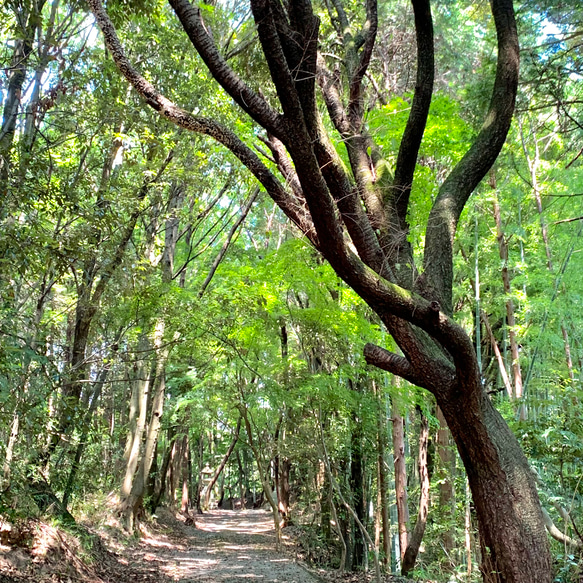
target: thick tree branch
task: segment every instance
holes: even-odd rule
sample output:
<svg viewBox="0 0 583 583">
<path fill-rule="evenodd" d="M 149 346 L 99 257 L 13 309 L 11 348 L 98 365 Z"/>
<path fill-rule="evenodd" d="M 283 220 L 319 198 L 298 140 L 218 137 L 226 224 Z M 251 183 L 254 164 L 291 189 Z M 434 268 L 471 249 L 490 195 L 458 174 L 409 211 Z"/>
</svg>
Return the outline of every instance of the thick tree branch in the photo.
<svg viewBox="0 0 583 583">
<path fill-rule="evenodd" d="M 218 50 L 213 40 L 206 30 L 201 18 L 200 9 L 195 7 L 187 0 L 168 0 L 171 6 L 192 43 L 204 61 L 213 76 L 244 111 L 258 123 L 269 131 L 278 136 L 281 132 L 281 115 L 270 107 L 266 101 L 245 84 L 229 66 Z"/>
<path fill-rule="evenodd" d="M 442 303 L 447 313 L 452 313 L 453 250 L 453 241 L 461 213 L 470 195 L 494 163 L 505 141 L 512 120 L 518 83 L 519 61 L 519 49 L 517 32 L 512 0 L 491 0 L 491 6 L 497 32 L 498 46 L 498 61 L 495 81 L 488 113 L 481 130 L 472 146 L 443 183 L 429 216 L 426 233 L 424 261 L 425 274 L 437 300 Z"/>
<path fill-rule="evenodd" d="M 311 135 L 315 135 L 318 129 L 319 116 L 317 111 L 315 89 L 319 34 L 319 20 L 313 13 L 311 3 L 304 0 L 290 0 L 288 6 L 289 24 L 282 6 L 279 2 L 272 2 L 271 4 L 282 48 L 291 71 L 307 125 Z"/>
<path fill-rule="evenodd" d="M 358 190 L 354 189 L 350 194 L 344 194 L 336 199 L 344 221 L 358 250 L 368 248 L 374 252 L 374 258 L 370 260 L 364 259 L 364 254 L 360 253 L 367 264 L 372 267 L 379 273 L 387 277 L 386 257 L 373 230 L 386 226 L 386 215 L 380 199 L 372 186 L 373 177 L 370 168 L 369 159 L 366 145 L 368 140 L 357 135 L 350 122 L 341 97 L 339 77 L 327 69 L 321 54 L 318 59 L 318 80 L 328 111 L 331 120 L 345 141 L 353 170 L 358 186 Z M 350 232 L 351 222 L 358 226 L 358 232 Z M 358 244 L 361 237 L 366 239 L 365 245 Z M 366 210 L 362 207 L 361 196 L 365 202 Z"/>
<path fill-rule="evenodd" d="M 317 77 L 331 121 L 343 138 L 349 137 L 350 127 L 347 114 L 342 99 L 340 86 L 339 71 L 333 73 L 327 68 L 324 58 L 319 53 L 317 64 Z"/>
<path fill-rule="evenodd" d="M 417 72 L 415 92 L 409 116 L 399 149 L 391 193 L 394 205 L 397 211 L 399 226 L 402 230 L 407 230 L 407 213 L 411 188 L 419 150 L 426 125 L 432 96 L 434 80 L 434 58 L 433 25 L 430 4 L 430 0 L 413 0 L 417 46 Z"/>
<path fill-rule="evenodd" d="M 456 384 L 456 372 L 453 364 L 454 360 L 442 344 L 429 337 L 427 332 L 413 326 L 405 320 L 385 313 L 381 318 L 387 329 L 402 351 L 404 356 L 414 367 L 417 376 L 425 378 L 427 387 L 435 393 L 445 394 L 448 388 Z"/>
<path fill-rule="evenodd" d="M 332 175 L 337 161 L 330 160 L 325 164 L 322 156 L 318 160 L 321 166 L 326 166 L 322 170 L 328 184 L 334 184 L 337 188 L 330 188 L 331 192 L 334 197 L 344 224 L 362 260 L 371 268 L 390 279 L 388 268 L 384 263 L 384 256 L 360 202 L 356 190 L 346 182 L 342 184 L 342 176 L 334 183 L 335 179 Z M 280 171 L 296 195 L 298 200 L 305 200 L 300 182 L 295 169 L 282 143 L 272 136 L 266 142 L 273 154 Z M 324 150 L 323 144 L 319 149 Z M 343 195 L 337 195 L 339 191 Z"/>
<path fill-rule="evenodd" d="M 405 358 L 387 350 L 377 345 L 368 342 L 364 347 L 363 353 L 367 364 L 372 365 L 401 377 L 416 385 L 420 385 L 421 381 L 416 374 L 410 362 Z"/>
<path fill-rule="evenodd" d="M 317 147 L 321 155 L 328 154 L 325 143 L 319 143 L 319 136 L 310 135 L 301 101 L 298 94 L 292 74 L 284 53 L 271 7 L 272 3 L 267 0 L 252 0 L 251 5 L 256 22 L 262 48 L 286 118 L 287 135 L 282 140 L 292 158 L 320 243 L 320 248 L 333 255 L 346 256 L 347 252 L 342 227 L 338 219 L 338 212 L 330 191 L 337 188 L 336 195 L 350 194 L 346 177 L 337 173 L 338 165 L 332 160 L 332 164 L 323 164 L 316 156 L 314 149 Z M 327 171 L 332 184 L 331 188 L 322 174 Z M 314 131 L 320 132 L 320 127 L 313 127 Z"/>
<path fill-rule="evenodd" d="M 376 0 L 367 0 L 366 5 L 366 20 L 361 33 L 363 40 L 363 47 L 358 64 L 355 69 L 350 80 L 348 113 L 353 125 L 362 124 L 363 109 L 362 86 L 362 81 L 370 63 L 376 38 L 378 27 L 378 13 Z"/>
<path fill-rule="evenodd" d="M 366 215 L 359 199 L 358 192 L 350 181 L 341 161 L 324 128 L 315 104 L 315 87 L 318 31 L 319 23 L 312 10 L 311 3 L 304 0 L 292 0 L 288 6 L 289 22 L 282 5 L 277 2 L 269 3 L 274 26 L 277 31 L 281 49 L 290 70 L 301 106 L 306 129 L 309 134 L 309 142 L 304 138 L 306 147 L 311 146 L 328 190 L 334 199 L 349 234 L 362 260 L 381 275 L 388 276 L 383 254 L 371 224 Z M 374 42 L 374 34 L 376 30 L 376 4 L 371 0 L 368 15 L 372 24 L 368 26 L 370 42 Z M 265 52 L 269 62 L 272 53 Z M 367 67 L 363 63 L 363 71 Z"/>
<path fill-rule="evenodd" d="M 292 190 L 298 199 L 303 201 L 305 205 L 305 200 L 301 186 L 296 172 L 283 143 L 274 136 L 269 135 L 268 138 L 260 138 L 270 149 L 279 171 L 285 179 L 286 183 Z"/>
<path fill-rule="evenodd" d="M 300 229 L 317 248 L 318 241 L 310 218 L 305 214 L 298 214 L 299 207 L 277 179 L 261 161 L 255 152 L 245 144 L 231 131 L 212 119 L 192 115 L 159 93 L 155 87 L 136 71 L 127 58 L 112 23 L 102 5 L 101 0 L 89 0 L 90 7 L 104 36 L 105 43 L 120 71 L 147 103 L 164 117 L 173 123 L 188 130 L 209 136 L 225 146 L 250 170 L 284 212 Z"/>
<path fill-rule="evenodd" d="M 344 61 L 349 76 L 348 107 L 344 107 L 342 98 L 339 72 L 330 73 L 321 55 L 318 59 L 317 76 L 331 120 L 345 141 L 352 171 L 358 188 L 357 197 L 364 201 L 370 228 L 385 233 L 388 229 L 387 217 L 380 197 L 376 191 L 372 160 L 369 155 L 369 148 L 372 144 L 370 137 L 364 129 L 364 113 L 362 89 L 362 80 L 367 70 L 375 43 L 378 21 L 376 0 L 367 0 L 366 9 L 366 21 L 360 34 L 355 38 L 351 31 L 341 6 L 336 5 L 337 13 L 342 14 L 346 24 L 343 28 L 342 40 L 345 54 Z M 359 57 L 358 50 L 364 45 Z M 361 205 L 360 199 L 355 203 Z"/>
<path fill-rule="evenodd" d="M 278 97 L 283 109 L 284 114 L 287 119 L 288 123 L 305 125 L 302 107 L 296 88 L 293 75 L 284 52 L 275 19 L 276 15 L 273 11 L 269 0 L 251 0 L 251 6 L 257 27 L 260 40 L 264 54 L 265 54 L 271 77 L 275 85 Z M 287 145 L 287 136 L 276 135 Z"/>
<path fill-rule="evenodd" d="M 336 11 L 338 19 L 339 24 L 341 28 L 340 34 L 345 34 L 349 27 L 349 22 L 345 11 L 340 0 L 331 0 L 332 3 Z"/>
</svg>

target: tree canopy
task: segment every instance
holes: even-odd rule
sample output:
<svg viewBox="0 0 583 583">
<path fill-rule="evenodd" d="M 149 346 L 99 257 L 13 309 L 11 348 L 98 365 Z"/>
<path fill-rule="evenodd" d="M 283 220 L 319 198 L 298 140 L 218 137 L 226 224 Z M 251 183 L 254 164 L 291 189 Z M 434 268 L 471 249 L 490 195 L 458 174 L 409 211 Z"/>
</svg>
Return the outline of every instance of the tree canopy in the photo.
<svg viewBox="0 0 583 583">
<path fill-rule="evenodd" d="M 446 2 L 308 1 L 192 2 L 20 0 L 2 6 L 2 126 L 0 132 L 0 434 L 4 459 L 0 513 L 55 513 L 72 518 L 89 493 L 113 490 L 119 493 L 118 511 L 129 531 L 135 530 L 146 509 L 175 503 L 185 515 L 213 504 L 248 505 L 265 498 L 278 531 L 293 522 L 314 535 L 329 564 L 356 570 L 373 565 L 379 582 L 383 568 L 448 581 L 454 571 L 505 583 L 575 581 L 581 569 L 581 373 L 583 346 L 579 317 L 583 174 L 581 10 L 577 2 Z"/>
</svg>

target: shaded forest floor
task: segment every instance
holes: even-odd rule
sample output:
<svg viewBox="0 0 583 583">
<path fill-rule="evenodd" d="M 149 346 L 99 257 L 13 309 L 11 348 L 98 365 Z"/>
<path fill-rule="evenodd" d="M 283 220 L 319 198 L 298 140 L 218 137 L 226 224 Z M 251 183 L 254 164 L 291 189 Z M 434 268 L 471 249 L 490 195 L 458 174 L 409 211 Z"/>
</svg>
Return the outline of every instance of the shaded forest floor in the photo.
<svg viewBox="0 0 583 583">
<path fill-rule="evenodd" d="M 139 540 L 124 538 L 118 529 L 110 526 L 101 529 L 89 552 L 83 549 L 76 537 L 59 529 L 37 521 L 29 521 L 16 532 L 11 532 L 4 527 L 0 555 L 0 583 L 171 583 L 237 583 L 254 579 L 263 583 L 315 583 L 326 581 L 337 583 L 364 583 L 372 580 L 372 576 L 363 573 L 341 575 L 332 571 L 307 569 L 298 559 L 299 545 L 292 535 L 284 534 L 284 550 L 279 553 L 275 551 L 275 538 L 271 514 L 263 510 L 230 511 L 216 510 L 196 517 L 196 527 L 187 525 L 168 510 L 159 509 L 156 520 L 142 526 L 142 535 Z M 386 581 L 396 582 L 404 579 L 387 577 Z"/>
</svg>

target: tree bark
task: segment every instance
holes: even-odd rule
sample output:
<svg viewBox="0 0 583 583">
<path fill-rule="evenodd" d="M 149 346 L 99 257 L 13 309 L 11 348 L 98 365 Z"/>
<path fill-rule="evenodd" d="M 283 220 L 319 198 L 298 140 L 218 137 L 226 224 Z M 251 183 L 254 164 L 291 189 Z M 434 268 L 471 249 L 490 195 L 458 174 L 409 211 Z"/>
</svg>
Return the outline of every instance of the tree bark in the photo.
<svg viewBox="0 0 583 583">
<path fill-rule="evenodd" d="M 168 442 L 161 466 L 158 488 L 152 497 L 150 505 L 150 510 L 153 514 L 160 504 L 166 488 L 166 481 L 170 464 L 172 451 L 176 440 L 178 437 L 175 432 L 175 427 L 168 428 Z"/>
<path fill-rule="evenodd" d="M 386 566 L 390 565 L 391 557 L 390 516 L 388 496 L 388 482 L 386 453 L 387 431 L 384 406 L 382 401 L 379 398 L 378 433 L 377 437 L 378 469 L 378 485 L 380 497 L 380 505 L 382 536 L 383 564 Z"/>
<path fill-rule="evenodd" d="M 407 498 L 407 480 L 405 451 L 404 430 L 404 418 L 400 416 L 399 411 L 393 398 L 392 403 L 392 425 L 395 489 L 398 518 L 398 526 L 400 553 L 401 565 L 408 545 L 409 523 L 409 512 Z"/>
<path fill-rule="evenodd" d="M 157 352 L 156 363 L 154 375 L 149 421 L 144 443 L 142 456 L 134 476 L 129 494 L 121 500 L 121 509 L 127 531 L 133 533 L 135 523 L 143 509 L 143 501 L 146 490 L 148 478 L 159 434 L 163 409 L 165 390 L 165 367 L 169 352 L 168 346 L 162 347 L 165 326 L 163 321 L 158 320 L 154 333 L 154 348 Z M 126 480 L 123 487 L 127 486 Z"/>
<path fill-rule="evenodd" d="M 246 477 L 241 458 L 239 451 L 237 451 L 236 456 L 238 472 L 239 485 L 240 503 L 242 511 L 246 508 L 246 497 L 247 493 L 246 482 Z"/>
<path fill-rule="evenodd" d="M 238 136 L 215 120 L 190 114 L 165 97 L 131 65 L 100 0 L 88 0 L 115 64 L 146 102 L 165 118 L 186 129 L 208 135 L 228 148 L 255 176 L 273 199 L 328 261 L 334 270 L 378 315 L 401 350 L 402 355 L 369 344 L 364 348 L 367 361 L 432 392 L 443 412 L 466 469 L 475 505 L 487 567 L 495 571 L 500 583 L 551 583 L 551 560 L 540 505 L 528 464 L 513 434 L 492 405 L 482 385 L 475 349 L 466 332 L 452 319 L 453 261 L 454 241 L 460 218 L 471 194 L 492 167 L 506 139 L 514 111 L 518 83 L 519 47 L 512 0 L 490 0 L 497 37 L 498 59 L 490 103 L 483 124 L 471 147 L 442 183 L 426 223 L 422 270 L 417 268 L 408 240 L 407 215 L 412 203 L 400 205 L 400 188 L 387 193 L 375 181 L 374 163 L 369 153 L 371 138 L 366 132 L 362 81 L 369 65 L 377 29 L 376 1 L 366 0 L 366 17 L 354 61 L 348 64 L 345 87 L 341 77 L 331 91 L 322 91 L 333 124 L 340 133 L 353 130 L 349 145 L 349 172 L 340 159 L 320 117 L 316 92 L 319 22 L 309 1 L 250 0 L 260 45 L 279 104 L 277 110 L 246 83 L 225 62 L 204 25 L 200 11 L 187 0 L 168 0 L 186 33 L 219 84 L 242 110 L 271 137 L 268 141 L 279 172 L 286 178 L 284 184 Z M 417 41 L 418 80 L 415 91 L 416 106 L 407 135 L 406 156 L 399 156 L 394 175 L 406 177 L 401 186 L 408 189 L 409 169 L 423 135 L 430 100 L 424 97 L 433 85 L 433 30 L 429 1 L 413 0 Z"/>
<path fill-rule="evenodd" d="M 447 556 L 455 547 L 455 543 L 453 535 L 454 516 L 455 506 L 455 492 L 454 485 L 455 457 L 451 442 L 450 433 L 446 421 L 440 408 L 436 406 L 436 416 L 439 422 L 439 427 L 437 435 L 437 450 L 439 461 L 440 482 L 439 489 L 439 503 L 441 510 L 445 516 L 447 521 L 445 530 L 442 536 L 443 546 Z"/>
<path fill-rule="evenodd" d="M 290 481 L 291 459 L 284 457 L 280 459 L 279 469 L 278 494 L 278 506 L 282 522 L 282 528 L 290 524 L 289 510 L 290 500 Z"/>
<path fill-rule="evenodd" d="M 427 521 L 429 502 L 429 473 L 427 460 L 428 452 L 429 425 L 426 417 L 420 412 L 421 416 L 421 421 L 419 443 L 419 458 L 418 462 L 419 468 L 420 493 L 418 513 L 415 526 L 409 539 L 409 542 L 403 557 L 401 572 L 403 576 L 408 576 L 413 569 L 416 561 L 424 534 Z"/>
<path fill-rule="evenodd" d="M 147 358 L 146 352 L 150 346 L 147 336 L 143 333 L 138 344 L 139 359 L 136 369 L 132 392 L 130 416 L 130 429 L 127 440 L 126 453 L 127 451 L 125 472 L 120 491 L 120 509 L 124 508 L 127 500 L 130 495 L 134 478 L 137 470 L 140 458 L 140 450 L 146 425 L 148 396 L 151 382 L 151 365 Z"/>
</svg>

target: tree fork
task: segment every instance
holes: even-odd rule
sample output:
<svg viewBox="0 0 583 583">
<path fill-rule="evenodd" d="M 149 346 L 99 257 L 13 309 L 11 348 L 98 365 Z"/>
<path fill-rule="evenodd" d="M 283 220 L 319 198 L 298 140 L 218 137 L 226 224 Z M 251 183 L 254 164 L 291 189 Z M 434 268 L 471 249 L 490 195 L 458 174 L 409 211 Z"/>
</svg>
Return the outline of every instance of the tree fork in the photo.
<svg viewBox="0 0 583 583">
<path fill-rule="evenodd" d="M 430 212 L 425 235 L 424 274 L 404 287 L 397 284 L 405 279 L 398 276 L 414 259 L 376 262 L 372 243 L 349 229 L 339 204 L 344 198 L 354 196 L 355 183 L 366 160 L 361 156 L 351 162 L 351 173 L 333 163 L 322 166 L 328 140 L 307 89 L 315 85 L 294 69 L 293 55 L 285 50 L 287 30 L 291 30 L 307 56 L 306 67 L 315 74 L 314 48 L 319 26 L 309 1 L 292 0 L 284 7 L 274 0 L 252 0 L 251 5 L 261 45 L 283 113 L 264 122 L 259 119 L 264 113 L 256 100 L 246 101 L 243 109 L 269 133 L 269 123 L 277 122 L 271 133 L 281 141 L 292 160 L 300 189 L 287 190 L 246 144 L 215 120 L 193 116 L 164 97 L 132 67 L 99 0 L 89 0 L 117 66 L 148 104 L 172 122 L 193 131 L 209 135 L 227 147 L 245 164 L 276 202 L 326 258 L 336 272 L 379 316 L 403 352 L 403 357 L 385 351 L 367 355 L 367 361 L 400 375 L 433 392 L 442 410 L 466 468 L 479 520 L 480 533 L 488 564 L 502 583 L 549 583 L 551 579 L 550 555 L 540 505 L 527 461 L 513 434 L 490 402 L 482 386 L 472 341 L 452 317 L 453 243 L 459 219 L 469 197 L 495 161 L 505 141 L 513 115 L 518 80 L 519 50 L 512 0 L 490 0 L 498 39 L 498 62 L 490 105 L 483 126 L 471 147 L 443 183 Z M 234 88 L 229 70 L 223 70 L 214 76 L 230 95 Z M 353 218 L 365 232 L 370 232 L 372 216 L 364 212 Z M 395 213 L 390 204 L 385 211 Z"/>
</svg>

